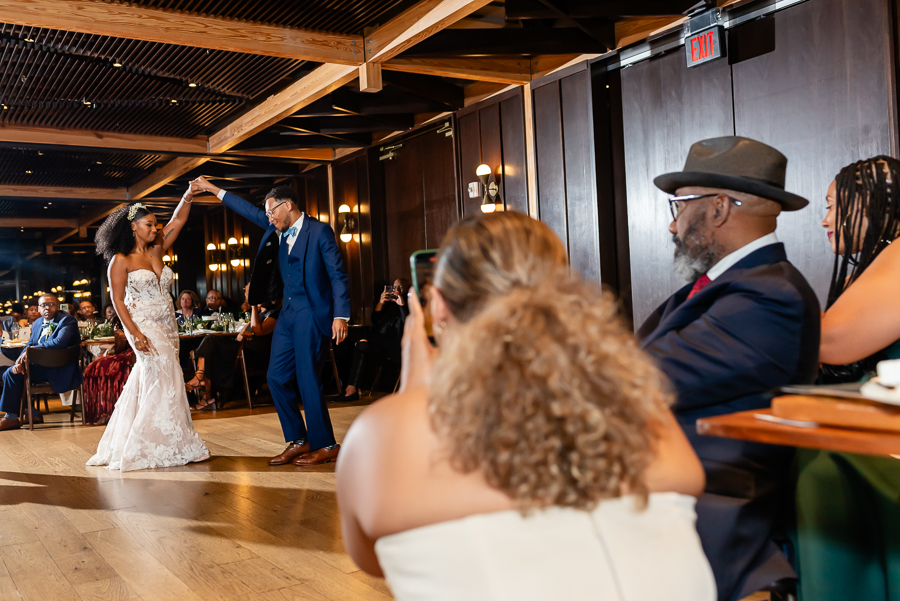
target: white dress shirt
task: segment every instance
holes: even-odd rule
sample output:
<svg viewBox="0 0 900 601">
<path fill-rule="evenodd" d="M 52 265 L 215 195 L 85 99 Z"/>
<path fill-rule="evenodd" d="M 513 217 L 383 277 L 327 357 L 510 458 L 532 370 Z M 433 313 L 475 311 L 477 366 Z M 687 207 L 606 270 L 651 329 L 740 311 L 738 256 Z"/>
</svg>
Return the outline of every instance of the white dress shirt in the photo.
<svg viewBox="0 0 900 601">
<path fill-rule="evenodd" d="M 288 245 L 288 253 L 292 252 L 293 247 L 298 237 L 304 221 L 305 213 L 301 213 L 301 216 L 293 223 L 291 227 L 295 228 L 295 232 L 291 235 L 290 235 L 285 239 L 280 231 L 278 235 L 279 244 L 285 241 Z M 222 201 L 226 192 L 226 190 L 221 189 L 217 196 Z M 335 319 L 340 319 L 349 322 L 350 317 L 335 317 Z"/>
<path fill-rule="evenodd" d="M 714 266 L 710 268 L 706 275 L 713 281 L 738 262 L 755 251 L 768 245 L 775 244 L 779 242 L 775 233 L 773 232 L 753 241 L 720 259 Z"/>
</svg>

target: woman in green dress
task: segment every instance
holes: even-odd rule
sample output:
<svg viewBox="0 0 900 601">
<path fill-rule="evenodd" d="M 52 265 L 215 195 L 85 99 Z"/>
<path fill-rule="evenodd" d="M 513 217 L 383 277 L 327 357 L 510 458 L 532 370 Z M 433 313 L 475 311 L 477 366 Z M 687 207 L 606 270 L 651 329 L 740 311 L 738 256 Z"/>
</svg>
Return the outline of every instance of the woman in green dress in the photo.
<svg viewBox="0 0 900 601">
<path fill-rule="evenodd" d="M 893 243 L 900 235 L 900 160 L 881 155 L 843 167 L 827 191 L 827 215 L 822 222 L 836 257 L 826 311 L 823 315 L 820 355 L 823 382 L 852 382 L 871 377 L 878 361 L 900 357 L 900 242 Z M 800 580 L 800 601 L 900 600 L 900 458 L 804 450 L 798 453 L 798 482 L 796 498 L 797 526 L 796 562 Z"/>
</svg>

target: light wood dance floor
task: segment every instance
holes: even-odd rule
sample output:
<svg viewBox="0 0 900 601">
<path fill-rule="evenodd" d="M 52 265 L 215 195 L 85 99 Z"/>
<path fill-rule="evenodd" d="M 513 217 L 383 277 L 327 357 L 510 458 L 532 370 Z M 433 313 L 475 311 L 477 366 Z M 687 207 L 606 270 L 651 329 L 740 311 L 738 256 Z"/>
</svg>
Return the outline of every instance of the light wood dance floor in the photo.
<svg viewBox="0 0 900 601">
<path fill-rule="evenodd" d="M 67 414 L 51 415 L 33 431 L 0 432 L 0 600 L 53 601 L 88 600 L 200 601 L 383 600 L 392 598 L 384 582 L 361 572 L 343 550 L 335 492 L 334 464 L 304 469 L 292 466 L 268 467 L 266 458 L 282 452 L 284 445 L 278 419 L 272 406 L 254 410 L 240 409 L 195 415 L 195 426 L 214 456 L 207 462 L 176 468 L 120 473 L 83 465 L 94 451 L 104 428 L 69 425 Z M 345 406 L 329 406 L 339 442 L 365 404 L 355 403 Z"/>
</svg>

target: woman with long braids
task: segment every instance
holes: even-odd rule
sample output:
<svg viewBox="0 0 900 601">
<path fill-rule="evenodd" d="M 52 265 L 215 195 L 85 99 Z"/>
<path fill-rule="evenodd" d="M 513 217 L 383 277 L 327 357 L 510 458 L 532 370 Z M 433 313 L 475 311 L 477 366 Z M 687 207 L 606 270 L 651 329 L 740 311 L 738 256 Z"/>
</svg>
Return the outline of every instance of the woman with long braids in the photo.
<svg viewBox="0 0 900 601">
<path fill-rule="evenodd" d="M 871 376 L 878 361 L 900 357 L 900 241 L 900 161 L 886 156 L 878 156 L 849 165 L 841 170 L 827 192 L 827 214 L 822 223 L 827 232 L 835 257 L 832 281 L 822 323 L 820 353 L 823 380 L 834 382 L 854 382 Z M 808 450 L 798 452 L 797 523 L 796 561 L 800 578 L 800 599 L 808 601 L 863 599 L 867 601 L 900 600 L 900 459 Z"/>
<path fill-rule="evenodd" d="M 137 361 L 127 380 L 94 456 L 88 461 L 88 465 L 101 465 L 123 471 L 150 468 L 177 466 L 206 459 L 211 455 L 193 427 L 178 357 L 179 341 L 173 306 L 168 290 L 173 280 L 173 272 L 162 261 L 162 254 L 171 247 L 188 218 L 193 195 L 189 187 L 170 220 L 158 233 L 156 217 L 140 203 L 130 204 L 109 216 L 96 234 L 97 253 L 107 259 L 112 301 L 123 326 L 128 341 L 136 352 Z"/>
</svg>

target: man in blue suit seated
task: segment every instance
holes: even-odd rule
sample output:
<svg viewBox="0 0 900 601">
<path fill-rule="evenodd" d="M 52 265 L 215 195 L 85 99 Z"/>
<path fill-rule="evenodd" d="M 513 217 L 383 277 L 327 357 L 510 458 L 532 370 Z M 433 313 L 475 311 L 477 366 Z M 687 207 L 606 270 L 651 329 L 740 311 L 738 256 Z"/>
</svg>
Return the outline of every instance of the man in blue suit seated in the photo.
<svg viewBox="0 0 900 601">
<path fill-rule="evenodd" d="M 41 315 L 32 325 L 31 337 L 27 345 L 31 347 L 64 349 L 81 343 L 77 321 L 67 313 L 59 311 L 59 304 L 55 295 L 44 295 L 40 300 L 38 305 Z M 27 418 L 27 414 L 20 419 L 19 412 L 25 384 L 24 365 L 26 354 L 23 350 L 16 363 L 3 374 L 3 390 L 0 399 L 0 409 L 7 414 L 0 421 L 0 431 L 18 429 Z M 36 365 L 30 367 L 32 382 L 47 381 L 55 392 L 61 393 L 78 388 L 83 380 L 79 365 L 75 363 L 62 368 L 52 369 Z M 43 416 L 36 410 L 33 415 L 35 423 L 43 423 Z"/>
<path fill-rule="evenodd" d="M 784 447 L 697 435 L 695 422 L 698 418 L 769 407 L 774 387 L 812 383 L 817 376 L 820 323 L 819 302 L 807 282 L 789 260 L 775 234 L 777 215 L 806 207 L 808 201 L 784 190 L 787 159 L 775 149 L 751 139 L 730 136 L 702 141 L 692 145 L 683 171 L 658 176 L 654 184 L 674 197 L 668 199 L 673 219 L 669 227 L 675 246 L 675 272 L 689 283 L 664 302 L 637 331 L 643 348 L 654 357 L 673 384 L 677 397 L 673 410 L 706 469 L 707 485 L 697 504 L 697 529 L 716 578 L 719 600 L 733 600 L 797 577 L 772 539 L 785 493 L 784 486 L 793 451 Z"/>
<path fill-rule="evenodd" d="M 228 207 L 266 230 L 256 257 L 248 289 L 248 301 L 251 305 L 283 298 L 283 306 L 273 334 L 271 356 L 267 379 L 278 413 L 287 445 L 285 452 L 269 460 L 270 465 L 314 465 L 336 460 L 339 450 L 322 390 L 320 376 L 329 338 L 340 344 L 347 336 L 350 307 L 348 283 L 333 231 L 328 225 L 306 215 L 300 209 L 295 191 L 287 186 L 276 187 L 266 196 L 265 211 L 201 178 L 194 181 L 202 189 L 215 195 Z M 305 425 L 292 384 L 296 380 L 306 416 Z"/>
</svg>

